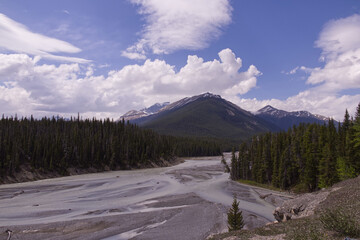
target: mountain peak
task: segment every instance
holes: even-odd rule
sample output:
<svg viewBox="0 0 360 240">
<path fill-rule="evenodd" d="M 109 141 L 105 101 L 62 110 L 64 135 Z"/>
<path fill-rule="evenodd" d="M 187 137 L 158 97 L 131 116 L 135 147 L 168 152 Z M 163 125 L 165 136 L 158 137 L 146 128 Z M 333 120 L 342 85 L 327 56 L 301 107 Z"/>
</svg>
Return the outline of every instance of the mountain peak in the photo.
<svg viewBox="0 0 360 240">
<path fill-rule="evenodd" d="M 270 115 L 284 115 L 286 112 L 282 110 L 277 109 L 273 107 L 270 105 L 266 105 L 266 106 L 258 110 L 255 114 L 257 115 L 261 114 Z"/>
<path fill-rule="evenodd" d="M 202 94 L 190 97 L 185 98 L 170 104 L 170 102 L 159 103 L 155 103 L 155 104 L 147 108 L 144 108 L 140 110 L 132 110 L 126 113 L 120 117 L 120 120 L 124 119 L 125 120 L 134 120 L 140 118 L 149 116 L 157 113 L 163 111 L 167 111 L 167 110 L 179 108 L 190 103 L 203 98 L 209 98 L 222 99 L 220 95 L 216 95 L 212 93 L 208 92 Z"/>
<path fill-rule="evenodd" d="M 216 95 L 209 92 L 208 92 L 201 94 L 197 96 L 193 96 L 196 97 L 211 98 L 217 98 L 221 99 L 221 96 L 220 95 Z"/>
<path fill-rule="evenodd" d="M 279 110 L 275 108 L 270 105 L 266 105 L 266 106 L 258 110 L 259 113 L 270 112 L 270 111 Z"/>
<path fill-rule="evenodd" d="M 176 109 L 184 106 L 199 99 L 204 98 L 211 98 L 222 99 L 220 95 L 216 95 L 209 92 L 207 92 L 202 94 L 190 97 L 187 97 L 173 103 L 168 105 L 160 110 L 162 111 L 174 109 Z"/>
<path fill-rule="evenodd" d="M 198 95 L 184 98 L 161 109 L 158 113 L 151 116 L 138 119 L 134 121 L 138 126 L 151 129 L 163 134 L 171 135 L 204 137 L 223 138 L 237 140 L 244 140 L 254 134 L 280 129 L 272 124 L 267 122 L 234 104 L 224 99 L 217 95 L 208 92 Z"/>
</svg>

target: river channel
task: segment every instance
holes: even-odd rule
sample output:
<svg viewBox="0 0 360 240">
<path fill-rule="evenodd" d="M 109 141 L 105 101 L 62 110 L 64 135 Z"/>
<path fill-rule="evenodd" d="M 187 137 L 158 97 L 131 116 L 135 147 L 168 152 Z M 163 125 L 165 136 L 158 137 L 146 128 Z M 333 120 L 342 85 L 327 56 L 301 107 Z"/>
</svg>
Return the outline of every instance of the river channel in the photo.
<svg viewBox="0 0 360 240">
<path fill-rule="evenodd" d="M 254 188 L 236 183 L 229 180 L 229 174 L 224 172 L 219 157 L 187 159 L 182 163 L 173 167 L 123 171 L 118 171 L 74 176 L 0 186 L 0 239 L 6 239 L 9 234 L 4 232 L 8 229 L 12 231 L 12 239 L 104 239 L 109 240 L 132 239 L 204 239 L 212 234 L 227 231 L 226 213 L 231 205 L 234 193 L 239 199 L 247 229 L 263 225 L 274 220 L 272 215 L 275 205 L 263 200 Z"/>
</svg>

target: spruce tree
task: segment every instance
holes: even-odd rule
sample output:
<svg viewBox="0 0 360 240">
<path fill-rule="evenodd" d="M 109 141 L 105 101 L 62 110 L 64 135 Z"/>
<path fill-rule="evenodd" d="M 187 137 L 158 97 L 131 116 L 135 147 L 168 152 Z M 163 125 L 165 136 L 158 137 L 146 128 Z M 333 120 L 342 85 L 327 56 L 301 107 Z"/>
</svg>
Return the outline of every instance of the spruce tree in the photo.
<svg viewBox="0 0 360 240">
<path fill-rule="evenodd" d="M 248 164 L 247 147 L 246 143 L 242 143 L 240 146 L 239 151 L 238 164 L 239 162 L 239 178 L 242 179 L 248 179 L 247 174 L 248 168 L 249 168 Z"/>
<path fill-rule="evenodd" d="M 336 159 L 336 128 L 335 128 L 333 120 L 329 120 L 328 125 L 326 129 L 324 143 L 322 158 L 320 159 L 319 166 L 319 187 L 322 188 L 330 186 L 337 182 L 338 180 L 336 165 L 337 164 Z"/>
<path fill-rule="evenodd" d="M 239 201 L 237 201 L 236 196 L 235 194 L 234 196 L 232 206 L 229 210 L 227 216 L 228 214 L 228 228 L 229 232 L 232 231 L 234 231 L 242 229 L 244 226 L 243 218 L 242 215 L 242 211 L 240 211 L 239 206 Z"/>
<path fill-rule="evenodd" d="M 237 165 L 238 167 L 237 160 L 235 153 L 235 149 L 233 147 L 232 152 L 231 163 L 230 176 L 231 180 L 235 180 L 239 179 L 238 176 L 238 172 Z"/>
<path fill-rule="evenodd" d="M 354 164 L 352 164 L 352 159 L 351 154 L 352 148 L 351 137 L 351 132 L 353 127 L 350 120 L 350 116 L 347 110 L 346 108 L 346 110 L 343 122 L 341 126 L 340 128 L 339 126 L 339 143 L 338 145 L 339 151 L 338 153 L 339 155 L 337 159 L 337 173 L 339 177 L 339 180 L 344 180 L 350 178 L 356 177 L 356 173 Z"/>
</svg>

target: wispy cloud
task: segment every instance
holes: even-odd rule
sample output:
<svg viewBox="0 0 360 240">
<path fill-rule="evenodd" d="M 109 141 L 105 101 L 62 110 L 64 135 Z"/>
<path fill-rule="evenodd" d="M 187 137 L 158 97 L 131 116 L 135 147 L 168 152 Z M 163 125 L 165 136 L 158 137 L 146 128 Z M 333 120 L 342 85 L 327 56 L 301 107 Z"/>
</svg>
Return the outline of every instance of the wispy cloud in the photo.
<svg viewBox="0 0 360 240">
<path fill-rule="evenodd" d="M 186 49 L 193 50 L 206 48 L 211 40 L 218 38 L 222 32 L 222 28 L 231 22 L 231 13 L 232 9 L 228 0 L 183 0 L 179 1 L 157 0 L 128 0 L 139 7 L 139 14 L 145 16 L 146 23 L 141 34 L 141 38 L 134 44 L 125 50 L 121 55 L 133 59 L 145 59 L 147 53 L 162 54 L 167 54 L 182 49 Z"/>
<path fill-rule="evenodd" d="M 294 68 L 288 72 L 284 71 L 281 72 L 287 75 L 293 75 L 300 71 L 310 74 L 313 71 L 318 69 L 314 69 L 303 66 L 299 67 L 301 66 L 298 66 Z"/>
<path fill-rule="evenodd" d="M 24 53 L 32 55 L 39 56 L 55 60 L 72 62 L 85 63 L 89 62 L 89 60 L 79 58 L 64 56 L 55 55 L 52 53 L 77 53 L 81 51 L 81 49 L 67 42 L 53 38 L 48 37 L 40 34 L 31 32 L 27 27 L 11 19 L 4 14 L 0 14 L 0 47 L 17 53 Z"/>
</svg>

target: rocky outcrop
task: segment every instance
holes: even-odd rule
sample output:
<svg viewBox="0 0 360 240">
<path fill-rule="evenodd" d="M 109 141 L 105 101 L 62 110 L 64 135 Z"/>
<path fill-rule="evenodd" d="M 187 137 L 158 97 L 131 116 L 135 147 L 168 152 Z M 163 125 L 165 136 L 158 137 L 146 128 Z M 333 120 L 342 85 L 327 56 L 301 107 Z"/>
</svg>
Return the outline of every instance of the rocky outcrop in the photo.
<svg viewBox="0 0 360 240">
<path fill-rule="evenodd" d="M 276 220 L 280 222 L 285 221 L 292 219 L 304 217 L 309 216 L 313 214 L 315 209 L 319 204 L 325 200 L 331 191 L 329 190 L 323 190 L 318 192 L 305 194 L 296 198 L 289 200 L 284 202 L 281 207 L 277 207 L 274 211 L 274 216 Z"/>
</svg>

